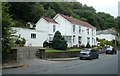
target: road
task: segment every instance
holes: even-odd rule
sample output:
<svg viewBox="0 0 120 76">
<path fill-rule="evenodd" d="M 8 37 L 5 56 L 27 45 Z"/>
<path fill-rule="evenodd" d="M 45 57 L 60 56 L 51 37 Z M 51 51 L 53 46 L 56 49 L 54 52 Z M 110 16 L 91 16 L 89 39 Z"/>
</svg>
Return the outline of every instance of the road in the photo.
<svg viewBox="0 0 120 76">
<path fill-rule="evenodd" d="M 44 63 L 38 64 L 37 62 L 37 65 L 33 65 L 32 67 L 32 65 L 28 67 L 24 67 L 11 69 L 3 69 L 3 74 L 118 74 L 118 58 L 119 54 L 113 55 L 111 55 L 101 54 L 99 59 L 87 60 L 81 60 L 77 59 L 79 60 L 67 61 L 48 61 Z"/>
</svg>

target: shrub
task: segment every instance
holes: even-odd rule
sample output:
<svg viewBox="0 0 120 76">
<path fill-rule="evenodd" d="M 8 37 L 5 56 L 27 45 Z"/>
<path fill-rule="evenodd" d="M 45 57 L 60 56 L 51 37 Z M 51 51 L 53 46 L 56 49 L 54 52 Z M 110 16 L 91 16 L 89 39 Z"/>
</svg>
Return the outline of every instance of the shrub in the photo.
<svg viewBox="0 0 120 76">
<path fill-rule="evenodd" d="M 54 36 L 53 38 L 53 42 L 52 45 L 53 43 L 53 48 L 57 50 L 66 50 L 67 48 L 67 41 L 64 39 L 59 31 L 57 31 Z"/>
<path fill-rule="evenodd" d="M 80 48 L 85 48 L 85 45 L 80 45 Z"/>
<path fill-rule="evenodd" d="M 21 45 L 19 46 L 24 46 L 24 45 L 26 42 L 27 41 L 23 38 L 20 38 L 16 39 L 15 43 Z"/>
<path fill-rule="evenodd" d="M 48 47 L 49 45 L 50 44 L 46 41 L 44 41 L 43 46 L 44 47 Z"/>
<path fill-rule="evenodd" d="M 89 43 L 87 43 L 86 48 L 91 48 L 91 47 Z"/>
</svg>

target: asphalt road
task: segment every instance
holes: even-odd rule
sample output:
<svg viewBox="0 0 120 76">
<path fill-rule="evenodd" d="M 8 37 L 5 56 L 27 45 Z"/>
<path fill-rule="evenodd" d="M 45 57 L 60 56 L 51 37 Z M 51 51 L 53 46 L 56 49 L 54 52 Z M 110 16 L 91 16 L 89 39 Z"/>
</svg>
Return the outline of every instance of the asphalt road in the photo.
<svg viewBox="0 0 120 76">
<path fill-rule="evenodd" d="M 40 64 L 37 63 L 37 65 L 29 66 L 30 67 L 25 67 L 10 69 L 3 69 L 3 74 L 118 74 L 118 58 L 119 54 L 113 55 L 111 55 L 101 54 L 99 59 L 89 60 L 81 60 L 77 59 L 79 60 L 67 61 L 50 61 L 50 62 L 48 61 L 44 63 L 44 62 Z"/>
</svg>

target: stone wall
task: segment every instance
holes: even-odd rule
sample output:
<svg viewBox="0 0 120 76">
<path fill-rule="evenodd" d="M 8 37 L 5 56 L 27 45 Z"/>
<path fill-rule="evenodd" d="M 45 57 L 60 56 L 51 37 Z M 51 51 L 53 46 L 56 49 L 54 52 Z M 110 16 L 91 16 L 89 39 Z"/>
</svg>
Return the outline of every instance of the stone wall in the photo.
<svg viewBox="0 0 120 76">
<path fill-rule="evenodd" d="M 17 58 L 13 58 L 18 61 L 22 61 L 22 60 L 28 60 L 28 59 L 36 59 L 36 58 L 41 58 L 41 56 L 36 56 L 36 52 L 40 49 L 43 49 L 39 47 L 14 47 L 13 50 L 15 50 L 16 49 L 16 52 L 14 51 L 14 53 L 15 55 L 12 55 Z M 45 52 L 45 53 L 44 52 L 40 52 L 41 54 L 40 55 L 42 55 L 42 58 L 69 58 L 69 57 L 78 57 L 79 56 L 79 51 L 70 51 L 70 52 Z M 17 55 L 16 54 L 17 54 Z M 39 55 L 39 54 L 38 55 Z"/>
<path fill-rule="evenodd" d="M 79 56 L 79 51 L 73 51 L 69 52 L 46 52 L 45 54 L 45 58 L 64 58 L 77 57 Z"/>
<path fill-rule="evenodd" d="M 41 47 L 15 47 L 12 49 L 17 49 L 17 61 L 25 60 L 30 59 L 35 59 L 36 58 L 36 54 L 37 50 Z"/>
</svg>

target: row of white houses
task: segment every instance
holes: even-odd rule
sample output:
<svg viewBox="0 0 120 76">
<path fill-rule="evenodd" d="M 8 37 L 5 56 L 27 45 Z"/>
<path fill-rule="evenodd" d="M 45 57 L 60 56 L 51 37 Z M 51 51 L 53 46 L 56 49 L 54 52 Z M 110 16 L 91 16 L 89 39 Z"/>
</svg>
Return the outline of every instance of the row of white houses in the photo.
<svg viewBox="0 0 120 76">
<path fill-rule="evenodd" d="M 25 28 L 11 27 L 14 28 L 12 29 L 17 31 L 16 34 L 16 35 L 20 35 L 20 36 L 25 38 L 26 41 L 25 46 L 38 46 L 43 47 L 43 43 L 44 41 L 48 41 L 48 42 L 52 40 L 56 31 L 59 31 L 61 34 L 67 41 L 68 47 L 74 47 L 72 46 L 76 45 L 74 46 L 85 45 L 85 47 L 88 42 L 90 45 L 96 45 L 96 28 L 94 27 L 90 24 L 86 22 L 78 20 L 74 18 L 60 14 L 57 14 L 53 19 L 45 17 L 40 18 L 38 22 L 34 25 L 36 25 L 35 29 L 27 29 Z"/>
</svg>

